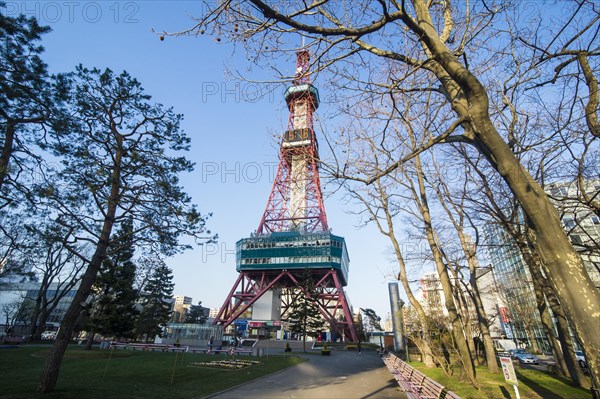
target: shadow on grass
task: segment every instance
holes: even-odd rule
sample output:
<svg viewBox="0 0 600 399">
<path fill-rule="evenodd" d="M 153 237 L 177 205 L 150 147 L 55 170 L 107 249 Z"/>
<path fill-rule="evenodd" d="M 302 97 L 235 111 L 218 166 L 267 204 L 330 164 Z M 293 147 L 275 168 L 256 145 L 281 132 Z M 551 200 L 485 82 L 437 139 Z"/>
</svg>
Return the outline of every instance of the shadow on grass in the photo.
<svg viewBox="0 0 600 399">
<path fill-rule="evenodd" d="M 510 394 L 506 388 L 507 387 L 501 386 L 499 387 L 502 393 L 504 398 L 507 399 L 511 399 L 511 395 Z"/>
<path fill-rule="evenodd" d="M 519 382 L 527 386 L 543 398 L 546 399 L 564 399 L 564 397 L 556 394 L 550 390 L 542 386 L 536 382 L 520 373 L 518 373 L 518 378 Z"/>
</svg>

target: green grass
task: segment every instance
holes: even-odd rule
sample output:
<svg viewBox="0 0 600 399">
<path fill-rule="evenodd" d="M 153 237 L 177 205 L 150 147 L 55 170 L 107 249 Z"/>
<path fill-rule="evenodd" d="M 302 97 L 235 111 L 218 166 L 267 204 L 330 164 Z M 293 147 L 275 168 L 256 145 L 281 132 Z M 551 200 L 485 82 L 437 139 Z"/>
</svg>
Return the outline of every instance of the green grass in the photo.
<svg viewBox="0 0 600 399">
<path fill-rule="evenodd" d="M 477 367 L 477 379 L 480 386 L 479 391 L 455 375 L 450 377 L 446 376 L 441 369 L 427 369 L 421 362 L 413 362 L 409 364 L 457 394 L 464 399 L 511 399 L 516 397 L 513 386 L 506 383 L 502 374 L 490 374 L 485 367 Z M 521 399 L 591 399 L 591 393 L 587 390 L 570 385 L 569 380 L 559 377 L 547 372 L 530 369 L 526 369 L 515 366 L 519 383 L 518 387 Z"/>
<path fill-rule="evenodd" d="M 242 357 L 261 361 L 262 364 L 237 370 L 227 370 L 188 366 L 193 362 L 204 362 L 226 357 L 219 355 L 215 355 L 130 351 L 116 351 L 84 350 L 71 348 L 66 352 L 56 389 L 53 393 L 44 395 L 36 394 L 36 388 L 48 349 L 27 346 L 14 349 L 0 349 L 0 398 L 20 398 L 103 399 L 168 398 L 172 399 L 185 398 L 199 398 L 300 363 L 302 359 L 296 356 Z"/>
</svg>

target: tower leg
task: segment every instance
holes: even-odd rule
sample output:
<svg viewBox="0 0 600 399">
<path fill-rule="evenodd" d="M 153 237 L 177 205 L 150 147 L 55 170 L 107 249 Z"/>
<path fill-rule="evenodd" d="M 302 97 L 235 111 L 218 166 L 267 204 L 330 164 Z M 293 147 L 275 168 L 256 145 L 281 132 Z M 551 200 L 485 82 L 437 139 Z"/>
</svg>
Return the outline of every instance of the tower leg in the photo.
<svg viewBox="0 0 600 399">
<path fill-rule="evenodd" d="M 240 274 L 213 323 L 214 324 L 222 324 L 225 328 L 229 325 L 246 311 L 261 297 L 269 290 L 283 277 L 289 274 L 286 270 L 278 273 L 263 272 L 259 274 L 247 272 L 240 272 Z"/>
<path fill-rule="evenodd" d="M 321 280 L 316 285 L 322 288 L 319 298 L 319 306 L 322 314 L 331 324 L 338 334 L 348 338 L 352 341 L 357 341 L 358 337 L 354 323 L 352 314 L 345 296 L 341 282 L 338 277 L 337 273 L 333 270 L 329 270 Z M 337 319 L 336 315 L 342 313 L 343 319 Z"/>
</svg>

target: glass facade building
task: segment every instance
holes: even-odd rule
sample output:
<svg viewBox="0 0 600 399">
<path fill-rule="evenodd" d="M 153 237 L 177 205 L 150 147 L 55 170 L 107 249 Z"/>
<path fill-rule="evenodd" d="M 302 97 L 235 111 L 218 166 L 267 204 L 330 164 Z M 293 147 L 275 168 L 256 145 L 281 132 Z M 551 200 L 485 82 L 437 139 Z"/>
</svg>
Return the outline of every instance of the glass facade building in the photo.
<svg viewBox="0 0 600 399">
<path fill-rule="evenodd" d="M 535 345 L 544 352 L 550 352 L 550 347 L 543 329 L 541 319 L 537 308 L 532 278 L 521 254 L 518 248 L 512 239 L 499 225 L 488 225 L 484 231 L 489 255 L 492 265 L 492 271 L 497 288 L 497 294 L 501 303 L 497 304 L 500 315 L 500 325 L 505 338 L 509 339 L 531 348 Z M 535 340 L 535 344 L 531 341 Z"/>
</svg>

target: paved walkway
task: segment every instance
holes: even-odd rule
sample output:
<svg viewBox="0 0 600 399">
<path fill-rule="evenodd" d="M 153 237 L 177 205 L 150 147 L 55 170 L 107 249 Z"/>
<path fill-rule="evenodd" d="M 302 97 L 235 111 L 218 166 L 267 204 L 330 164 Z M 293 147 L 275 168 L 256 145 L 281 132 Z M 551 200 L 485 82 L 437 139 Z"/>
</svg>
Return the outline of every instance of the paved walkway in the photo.
<svg viewBox="0 0 600 399">
<path fill-rule="evenodd" d="M 332 351 L 330 356 L 306 355 L 307 361 L 278 373 L 271 375 L 211 396 L 208 398 L 223 399 L 272 399 L 295 398 L 328 399 L 365 399 L 388 398 L 401 399 L 406 398 L 405 394 L 399 390 L 397 382 L 393 378 L 376 351 L 368 350 L 360 354 L 353 351 Z"/>
</svg>

